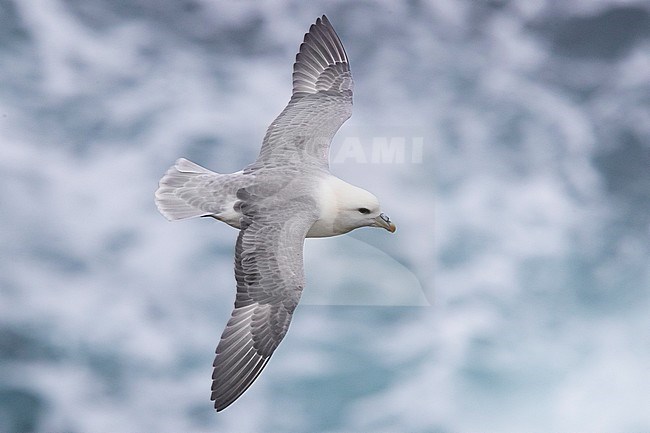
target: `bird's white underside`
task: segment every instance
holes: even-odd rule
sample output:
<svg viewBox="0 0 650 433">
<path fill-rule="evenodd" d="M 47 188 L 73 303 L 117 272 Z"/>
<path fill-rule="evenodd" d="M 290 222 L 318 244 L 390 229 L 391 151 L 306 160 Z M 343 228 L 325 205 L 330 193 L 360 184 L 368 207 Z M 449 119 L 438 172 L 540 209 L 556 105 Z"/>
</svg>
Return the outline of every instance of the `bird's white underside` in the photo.
<svg viewBox="0 0 650 433">
<path fill-rule="evenodd" d="M 236 182 L 242 177 L 242 171 L 230 174 L 218 174 L 181 157 L 168 171 L 161 181 L 155 196 L 158 209 L 170 221 L 210 215 L 236 228 L 240 228 L 240 221 L 243 215 L 237 208 L 236 190 L 222 197 L 219 212 L 208 212 L 205 208 L 209 208 L 199 196 L 219 195 L 220 185 L 230 179 Z M 370 192 L 350 184 L 328 173 L 319 180 L 313 194 L 319 209 L 320 216 L 307 233 L 307 237 L 329 237 L 339 235 L 358 227 L 357 221 L 351 220 L 348 225 L 341 217 L 342 212 L 360 206 L 378 209 L 378 200 Z"/>
</svg>

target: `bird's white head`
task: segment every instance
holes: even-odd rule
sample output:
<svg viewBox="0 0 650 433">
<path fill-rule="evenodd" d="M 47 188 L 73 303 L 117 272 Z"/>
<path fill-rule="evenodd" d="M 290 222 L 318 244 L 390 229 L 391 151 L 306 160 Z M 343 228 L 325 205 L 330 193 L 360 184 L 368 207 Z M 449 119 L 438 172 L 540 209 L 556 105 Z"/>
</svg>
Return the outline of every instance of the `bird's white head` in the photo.
<svg viewBox="0 0 650 433">
<path fill-rule="evenodd" d="M 386 215 L 382 213 L 377 197 L 365 190 L 347 183 L 333 176 L 329 176 L 322 181 L 318 197 L 321 213 L 320 217 L 314 224 L 307 234 L 308 237 L 326 237 L 340 235 L 361 227 L 377 227 L 386 229 L 392 233 L 397 229 Z"/>
<path fill-rule="evenodd" d="M 390 221 L 389 217 L 382 213 L 379 201 L 375 195 L 363 189 L 341 181 L 336 188 L 337 214 L 334 223 L 334 230 L 338 232 L 345 233 L 357 228 L 364 227 L 376 227 L 383 228 L 391 232 L 395 232 L 396 228 L 394 224 Z"/>
</svg>

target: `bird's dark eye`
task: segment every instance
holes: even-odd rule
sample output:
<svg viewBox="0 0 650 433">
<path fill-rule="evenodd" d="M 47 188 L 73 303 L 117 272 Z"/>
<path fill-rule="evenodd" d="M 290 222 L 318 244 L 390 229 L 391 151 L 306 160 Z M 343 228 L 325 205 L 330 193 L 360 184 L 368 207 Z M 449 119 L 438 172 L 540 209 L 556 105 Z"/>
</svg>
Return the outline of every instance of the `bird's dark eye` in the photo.
<svg viewBox="0 0 650 433">
<path fill-rule="evenodd" d="M 370 210 L 366 208 L 362 208 L 364 207 L 360 208 L 359 207 L 358 212 L 360 212 L 362 214 L 369 214 L 370 212 Z"/>
</svg>

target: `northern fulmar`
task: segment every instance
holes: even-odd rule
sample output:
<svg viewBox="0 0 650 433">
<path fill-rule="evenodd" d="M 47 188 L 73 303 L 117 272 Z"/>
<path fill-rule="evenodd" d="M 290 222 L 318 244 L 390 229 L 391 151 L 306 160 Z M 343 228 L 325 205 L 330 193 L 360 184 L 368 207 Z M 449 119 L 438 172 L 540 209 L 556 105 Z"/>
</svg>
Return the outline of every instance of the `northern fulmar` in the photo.
<svg viewBox="0 0 650 433">
<path fill-rule="evenodd" d="M 306 237 L 326 237 L 339 235 L 361 227 L 379 227 L 394 233 L 396 227 L 380 209 L 379 201 L 373 194 L 333 176 L 329 170 L 329 149 L 332 138 L 343 123 L 351 116 L 353 82 L 345 49 L 328 19 L 324 15 L 311 26 L 302 43 L 293 66 L 293 93 L 287 106 L 268 128 L 257 160 L 241 171 L 229 174 L 218 174 L 182 158 L 177 160 L 160 181 L 154 198 L 161 214 L 171 221 L 195 217 L 212 217 L 240 230 L 235 247 L 235 275 L 237 290 L 233 311 L 219 342 L 213 366 L 211 399 L 217 412 L 225 409 L 244 393 L 259 375 L 285 335 L 305 284 L 303 272 L 303 245 Z"/>
</svg>

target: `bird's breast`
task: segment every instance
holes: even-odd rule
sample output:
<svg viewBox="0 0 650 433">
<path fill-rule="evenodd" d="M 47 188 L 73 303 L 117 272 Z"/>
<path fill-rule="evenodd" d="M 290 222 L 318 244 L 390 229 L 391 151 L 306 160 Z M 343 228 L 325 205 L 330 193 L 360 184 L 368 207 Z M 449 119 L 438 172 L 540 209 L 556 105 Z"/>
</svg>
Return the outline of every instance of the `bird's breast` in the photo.
<svg viewBox="0 0 650 433">
<path fill-rule="evenodd" d="M 339 235 L 343 233 L 335 228 L 338 215 L 338 202 L 334 183 L 339 179 L 332 177 L 322 179 L 319 183 L 316 195 L 317 202 L 319 209 L 319 219 L 315 222 L 307 233 L 307 237 L 329 237 Z"/>
</svg>

